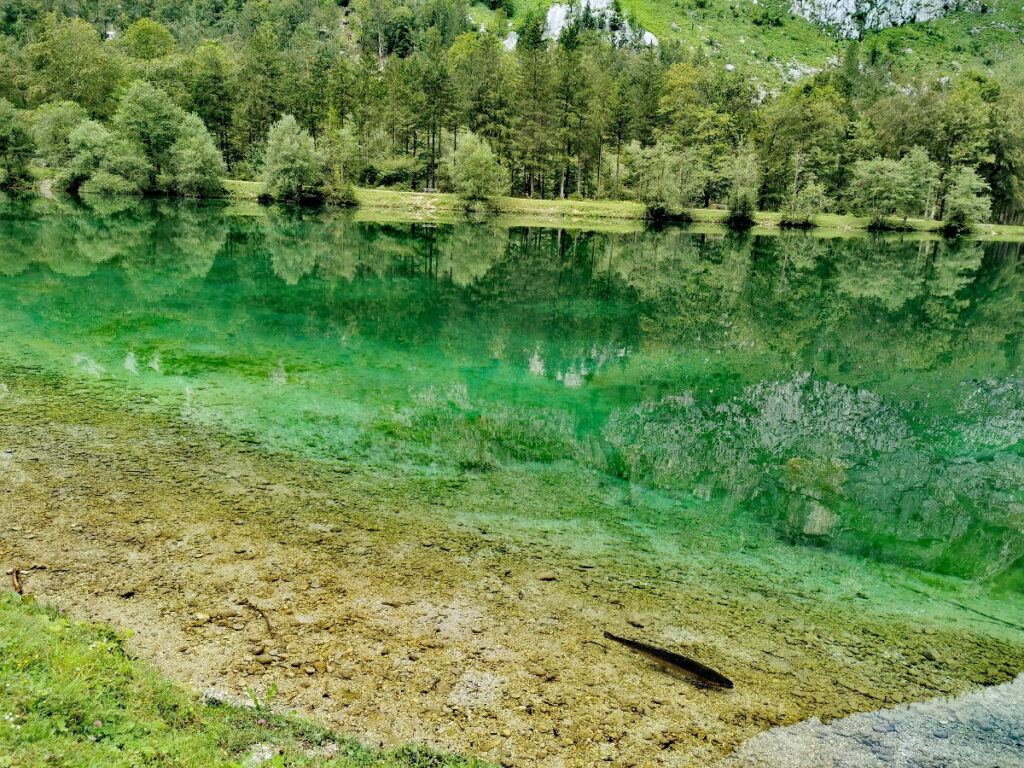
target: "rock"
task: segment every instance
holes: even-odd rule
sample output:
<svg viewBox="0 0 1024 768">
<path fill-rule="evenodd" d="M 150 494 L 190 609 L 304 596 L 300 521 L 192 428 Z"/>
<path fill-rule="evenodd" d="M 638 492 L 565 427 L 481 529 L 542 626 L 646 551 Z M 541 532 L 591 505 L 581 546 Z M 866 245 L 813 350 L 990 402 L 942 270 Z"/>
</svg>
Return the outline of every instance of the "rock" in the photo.
<svg viewBox="0 0 1024 768">
<path fill-rule="evenodd" d="M 266 653 L 261 653 L 255 656 L 255 661 L 265 665 L 273 662 L 276 658 Z"/>
<path fill-rule="evenodd" d="M 542 581 L 552 581 L 557 580 L 558 576 L 554 571 L 541 571 L 536 574 L 536 579 Z"/>
<path fill-rule="evenodd" d="M 626 616 L 627 623 L 638 628 L 642 628 L 646 626 L 648 622 L 644 616 L 636 613 L 632 613 Z"/>
</svg>

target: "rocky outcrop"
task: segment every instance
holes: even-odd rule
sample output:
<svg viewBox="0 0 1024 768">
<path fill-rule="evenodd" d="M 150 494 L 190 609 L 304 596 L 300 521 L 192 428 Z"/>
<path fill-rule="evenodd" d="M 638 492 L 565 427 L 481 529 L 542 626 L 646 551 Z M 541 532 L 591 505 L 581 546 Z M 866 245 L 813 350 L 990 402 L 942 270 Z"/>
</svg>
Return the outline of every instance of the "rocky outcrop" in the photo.
<svg viewBox="0 0 1024 768">
<path fill-rule="evenodd" d="M 857 38 L 866 30 L 879 29 L 938 18 L 950 12 L 979 4 L 974 0 L 793 0 L 790 8 L 793 13 L 832 30 L 845 37 Z"/>
<path fill-rule="evenodd" d="M 546 18 L 544 38 L 557 40 L 568 27 L 576 25 L 583 29 L 594 29 L 603 30 L 614 43 L 621 45 L 658 45 L 658 40 L 656 36 L 629 21 L 620 11 L 612 0 L 573 0 L 568 3 L 555 3 L 549 7 Z"/>
</svg>

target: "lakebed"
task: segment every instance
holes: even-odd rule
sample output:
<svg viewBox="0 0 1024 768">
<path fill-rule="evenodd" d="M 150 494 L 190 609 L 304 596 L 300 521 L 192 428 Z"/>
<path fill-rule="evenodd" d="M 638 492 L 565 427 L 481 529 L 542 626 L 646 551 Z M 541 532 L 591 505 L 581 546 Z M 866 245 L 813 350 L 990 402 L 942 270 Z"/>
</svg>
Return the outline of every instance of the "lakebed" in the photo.
<svg viewBox="0 0 1024 768">
<path fill-rule="evenodd" d="M 470 228 L 452 232 L 289 219 L 265 225 L 223 223 L 208 210 L 176 208 L 101 215 L 80 211 L 58 223 L 48 211 L 22 218 L 34 248 L 19 269 L 5 268 L 0 455 L 2 470 L 0 564 L 22 569 L 25 589 L 72 612 L 131 631 L 130 647 L 179 682 L 244 699 L 247 689 L 375 744 L 421 743 L 523 766 L 708 765 L 768 728 L 949 695 L 1012 680 L 1024 665 L 1024 609 L 1017 590 L 1014 485 L 1019 427 L 1014 385 L 1019 252 L 990 246 L 955 251 L 884 247 L 909 279 L 883 292 L 869 268 L 874 255 L 818 241 L 734 241 L 674 233 L 674 240 Z M 601 637 L 606 630 L 684 652 L 732 678 L 733 690 L 705 689 L 668 675 Z M 704 433 L 724 436 L 732 448 L 687 439 Z M 895 506 L 878 494 L 880 485 L 900 492 Z"/>
</svg>

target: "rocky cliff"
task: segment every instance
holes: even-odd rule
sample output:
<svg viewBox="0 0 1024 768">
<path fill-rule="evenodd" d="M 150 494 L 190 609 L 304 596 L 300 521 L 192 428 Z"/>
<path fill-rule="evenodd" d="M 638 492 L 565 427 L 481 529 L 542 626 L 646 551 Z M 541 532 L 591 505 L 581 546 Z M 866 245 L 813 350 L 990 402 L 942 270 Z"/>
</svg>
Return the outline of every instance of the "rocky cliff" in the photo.
<svg viewBox="0 0 1024 768">
<path fill-rule="evenodd" d="M 825 27 L 832 29 L 842 36 L 850 38 L 859 37 L 864 30 L 879 29 L 937 18 L 955 10 L 978 4 L 975 0 L 792 0 L 791 9 L 793 13 Z"/>
</svg>

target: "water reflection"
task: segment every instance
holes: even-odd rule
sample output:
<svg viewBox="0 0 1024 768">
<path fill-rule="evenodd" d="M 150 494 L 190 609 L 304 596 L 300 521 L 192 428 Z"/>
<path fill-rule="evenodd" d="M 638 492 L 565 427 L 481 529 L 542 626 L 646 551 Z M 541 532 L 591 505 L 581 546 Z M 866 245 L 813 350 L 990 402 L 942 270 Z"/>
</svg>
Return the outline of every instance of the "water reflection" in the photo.
<svg viewBox="0 0 1024 768">
<path fill-rule="evenodd" d="M 1020 354 L 1024 319 L 1022 247 L 1018 244 L 848 238 L 709 236 L 674 228 L 652 233 L 604 234 L 472 224 L 440 226 L 356 223 L 348 215 L 253 209 L 248 216 L 225 216 L 220 207 L 136 200 L 99 212 L 57 203 L 7 204 L 0 222 L 0 347 L 7 360 L 47 365 L 89 380 L 118 380 L 169 396 L 186 419 L 259 436 L 274 447 L 332 459 L 401 463 L 431 471 L 480 471 L 521 461 L 569 461 L 621 480 L 710 503 L 721 502 L 793 543 L 831 549 L 1024 588 L 1024 382 Z"/>
</svg>

